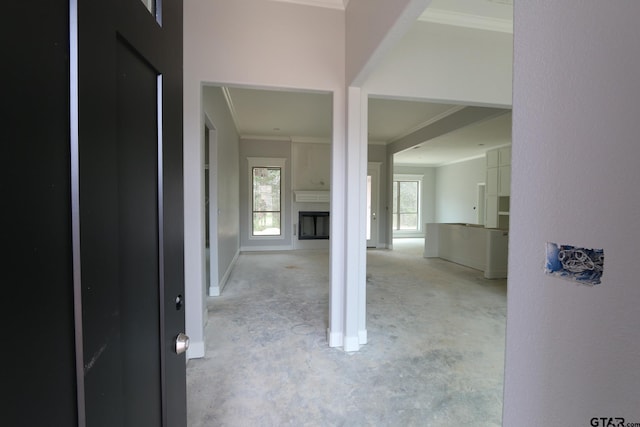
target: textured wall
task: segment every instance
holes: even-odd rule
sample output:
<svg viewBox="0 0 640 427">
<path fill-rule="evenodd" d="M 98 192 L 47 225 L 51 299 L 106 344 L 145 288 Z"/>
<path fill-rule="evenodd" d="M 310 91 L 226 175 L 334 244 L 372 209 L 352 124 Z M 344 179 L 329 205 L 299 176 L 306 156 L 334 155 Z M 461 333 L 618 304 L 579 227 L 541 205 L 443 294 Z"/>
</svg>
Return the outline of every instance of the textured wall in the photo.
<svg viewBox="0 0 640 427">
<path fill-rule="evenodd" d="M 637 275 L 640 207 L 640 155 L 638 110 L 640 65 L 640 27 L 636 24 L 640 13 L 640 3 L 633 1 L 604 2 L 592 0 L 579 3 L 532 0 L 515 4 L 513 146 L 506 368 L 504 414 L 504 426 L 589 425 L 592 417 L 625 417 L 627 422 L 640 423 L 638 392 L 640 381 L 640 288 Z M 545 243 L 550 242 L 605 249 L 603 283 L 592 287 L 544 275 L 543 268 Z"/>
</svg>

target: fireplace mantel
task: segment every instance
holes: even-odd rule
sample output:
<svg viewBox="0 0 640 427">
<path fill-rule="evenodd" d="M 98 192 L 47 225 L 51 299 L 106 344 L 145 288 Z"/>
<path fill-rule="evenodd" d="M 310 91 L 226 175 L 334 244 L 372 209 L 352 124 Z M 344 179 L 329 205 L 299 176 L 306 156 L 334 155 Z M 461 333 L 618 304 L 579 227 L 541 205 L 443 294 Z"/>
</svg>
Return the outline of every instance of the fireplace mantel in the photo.
<svg viewBox="0 0 640 427">
<path fill-rule="evenodd" d="M 294 193 L 296 202 L 330 202 L 330 191 L 318 190 L 295 190 Z"/>
</svg>

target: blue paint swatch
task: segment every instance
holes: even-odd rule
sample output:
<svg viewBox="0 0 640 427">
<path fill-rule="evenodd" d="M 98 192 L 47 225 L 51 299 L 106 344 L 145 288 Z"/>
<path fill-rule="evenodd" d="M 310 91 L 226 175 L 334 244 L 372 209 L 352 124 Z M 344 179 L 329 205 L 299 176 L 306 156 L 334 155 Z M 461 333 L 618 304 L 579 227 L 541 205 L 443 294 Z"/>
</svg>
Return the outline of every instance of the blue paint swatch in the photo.
<svg viewBox="0 0 640 427">
<path fill-rule="evenodd" d="M 545 273 L 551 275 L 570 280 L 586 284 L 595 285 L 601 283 L 601 278 L 603 273 L 604 253 L 603 249 L 590 249 L 577 247 L 569 245 L 560 245 L 553 243 L 547 243 L 546 248 L 546 258 Z"/>
</svg>

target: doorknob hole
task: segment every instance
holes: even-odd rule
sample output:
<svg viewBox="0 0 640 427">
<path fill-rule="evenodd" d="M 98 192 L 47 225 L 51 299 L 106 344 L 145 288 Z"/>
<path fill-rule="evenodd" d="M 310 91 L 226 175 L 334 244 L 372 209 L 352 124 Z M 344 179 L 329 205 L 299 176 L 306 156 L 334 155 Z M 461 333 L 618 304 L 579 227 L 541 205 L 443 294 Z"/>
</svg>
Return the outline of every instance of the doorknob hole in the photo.
<svg viewBox="0 0 640 427">
<path fill-rule="evenodd" d="M 183 297 L 181 294 L 177 296 L 175 300 L 176 310 L 180 311 L 183 305 Z"/>
</svg>

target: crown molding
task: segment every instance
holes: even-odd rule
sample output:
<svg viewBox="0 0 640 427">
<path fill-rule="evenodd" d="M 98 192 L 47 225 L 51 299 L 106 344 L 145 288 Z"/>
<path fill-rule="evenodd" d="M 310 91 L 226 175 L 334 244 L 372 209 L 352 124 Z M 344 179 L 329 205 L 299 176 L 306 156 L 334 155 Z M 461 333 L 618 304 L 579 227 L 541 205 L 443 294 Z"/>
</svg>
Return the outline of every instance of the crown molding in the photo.
<svg viewBox="0 0 640 427">
<path fill-rule="evenodd" d="M 341 10 L 345 10 L 349 0 L 271 0 L 282 2 L 299 4 L 303 5 L 327 8 Z"/>
<path fill-rule="evenodd" d="M 473 15 L 457 12 L 439 9 L 427 8 L 423 14 L 419 17 L 419 21 L 435 23 L 463 27 L 492 31 L 508 33 L 513 34 L 513 24 L 512 20 Z"/>
<path fill-rule="evenodd" d="M 457 105 L 419 124 L 414 127 L 409 129 L 401 134 L 389 140 L 386 144 L 390 144 L 399 140 L 415 132 L 436 122 L 452 114 L 465 108 L 466 106 L 461 105 Z"/>
<path fill-rule="evenodd" d="M 239 118 L 235 109 L 228 87 L 221 87 L 221 90 L 225 99 L 228 108 L 237 133 L 240 133 L 240 127 Z"/>
</svg>

